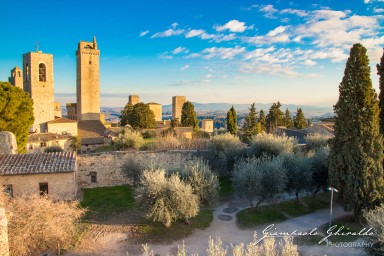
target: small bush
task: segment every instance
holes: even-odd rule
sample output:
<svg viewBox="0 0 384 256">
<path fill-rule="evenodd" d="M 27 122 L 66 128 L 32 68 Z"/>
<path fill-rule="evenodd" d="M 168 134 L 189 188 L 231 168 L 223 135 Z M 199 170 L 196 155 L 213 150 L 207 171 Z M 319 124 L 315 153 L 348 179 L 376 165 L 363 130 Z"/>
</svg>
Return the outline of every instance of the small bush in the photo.
<svg viewBox="0 0 384 256">
<path fill-rule="evenodd" d="M 366 219 L 368 226 L 373 228 L 374 232 L 374 236 L 372 238 L 375 243 L 375 249 L 379 252 L 384 253 L 384 204 L 381 204 L 381 205 L 372 210 L 371 210 L 364 212 L 364 218 Z"/>
<path fill-rule="evenodd" d="M 277 156 L 281 154 L 292 154 L 295 146 L 297 145 L 297 139 L 290 137 L 285 136 L 287 135 L 279 136 L 274 136 L 273 134 L 261 133 L 252 137 L 250 143 L 252 154 L 258 158 L 264 154 L 271 156 Z"/>
<path fill-rule="evenodd" d="M 143 172 L 146 168 L 147 166 L 139 162 L 132 157 L 130 157 L 122 166 L 121 168 L 123 173 L 126 177 L 130 179 L 135 187 L 139 184 L 140 179 Z"/>
<path fill-rule="evenodd" d="M 210 164 L 217 173 L 221 176 L 229 176 L 231 175 L 236 158 L 241 157 L 244 153 L 243 146 L 239 138 L 229 133 L 224 133 L 226 134 L 222 134 L 214 136 L 213 137 L 210 143 L 209 142 L 207 147 L 208 151 L 206 156 Z"/>
<path fill-rule="evenodd" d="M 192 187 L 181 180 L 175 173 L 169 177 L 166 177 L 166 172 L 159 169 L 155 170 L 144 171 L 141 180 L 140 185 L 136 191 L 136 195 L 139 203 L 145 210 L 147 218 L 156 221 L 162 222 L 166 227 L 170 227 L 171 223 L 177 220 L 182 219 L 188 221 L 188 219 L 197 215 L 199 211 L 199 205 L 198 196 L 194 194 Z"/>
<path fill-rule="evenodd" d="M 268 199 L 274 199 L 274 197 L 284 192 L 285 185 L 286 181 L 285 170 L 283 167 L 283 162 L 281 157 L 277 157 L 271 158 L 264 156 L 265 157 L 257 158 L 241 159 L 237 161 L 234 167 L 233 178 L 233 185 L 235 189 L 235 193 L 240 197 L 248 200 L 252 209 L 254 200 L 258 199 L 256 206 Z"/>
<path fill-rule="evenodd" d="M 331 137 L 331 136 L 326 135 L 322 134 L 317 133 L 313 134 L 310 134 L 305 137 L 305 140 L 307 144 L 307 149 L 310 150 L 317 150 L 323 147 L 327 147 L 328 146 L 328 142 Z"/>
<path fill-rule="evenodd" d="M 142 137 L 145 139 L 154 138 L 155 137 L 153 133 L 148 131 L 147 131 L 143 133 L 142 132 Z"/>
<path fill-rule="evenodd" d="M 199 160 L 189 162 L 185 168 L 178 171 L 170 171 L 178 174 L 183 181 L 188 184 L 192 187 L 194 193 L 198 196 L 200 204 L 206 206 L 213 206 L 217 203 L 218 199 L 219 182 L 217 177 L 210 169 L 209 165 L 205 161 Z"/>
<path fill-rule="evenodd" d="M 68 248 L 72 246 L 76 236 L 76 223 L 84 213 L 85 211 L 79 207 L 77 202 L 73 202 L 69 203 L 52 199 L 46 196 L 42 197 L 38 195 L 29 195 L 31 196 L 16 197 L 6 201 L 5 206 L 6 211 L 9 215 L 8 229 L 9 233 L 10 251 L 11 255 L 25 256 L 30 255 L 38 255 L 47 250 L 56 250 L 60 253 L 60 248 Z"/>
<path fill-rule="evenodd" d="M 206 149 L 209 142 L 209 140 L 205 138 L 199 137 L 194 137 L 193 139 L 181 138 L 179 140 L 181 144 L 181 148 L 183 149 L 194 150 L 202 150 Z"/>
<path fill-rule="evenodd" d="M 48 147 L 44 149 L 44 153 L 48 153 L 59 152 L 64 152 L 64 150 L 59 146 L 51 146 L 49 147 Z"/>
<path fill-rule="evenodd" d="M 155 140 L 153 146 L 154 149 L 159 150 L 166 150 L 179 149 L 181 148 L 181 144 L 179 140 L 174 136 L 170 134 L 169 135 L 158 137 Z"/>
<path fill-rule="evenodd" d="M 145 143 L 145 141 L 140 133 L 127 128 L 125 128 L 119 133 L 114 145 L 118 150 L 132 148 L 137 150 L 142 147 Z"/>
</svg>

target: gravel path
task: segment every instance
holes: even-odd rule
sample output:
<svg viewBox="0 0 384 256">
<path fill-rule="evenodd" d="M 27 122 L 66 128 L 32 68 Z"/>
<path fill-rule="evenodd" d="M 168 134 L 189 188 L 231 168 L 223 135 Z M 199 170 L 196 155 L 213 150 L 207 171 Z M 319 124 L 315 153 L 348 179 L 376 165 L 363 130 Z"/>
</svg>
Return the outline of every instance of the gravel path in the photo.
<svg viewBox="0 0 384 256">
<path fill-rule="evenodd" d="M 263 236 L 262 232 L 267 225 L 262 225 L 254 229 L 239 229 L 236 225 L 236 213 L 241 210 L 247 207 L 247 204 L 237 201 L 231 201 L 217 207 L 214 212 L 214 219 L 210 226 L 204 230 L 197 230 L 190 236 L 184 239 L 184 241 L 188 254 L 197 253 L 201 256 L 207 255 L 205 251 L 208 246 L 209 237 L 220 237 L 224 244 L 230 248 L 231 244 L 245 243 L 246 244 L 252 241 L 255 230 L 259 239 Z M 126 237 L 123 233 L 116 232 L 100 237 L 89 245 L 79 249 L 76 253 L 70 253 L 69 256 L 89 256 L 87 255 L 102 256 L 110 255 L 117 256 L 126 256 L 128 251 L 130 256 L 142 255 L 141 250 L 141 245 L 133 244 L 127 244 Z M 329 221 L 329 209 L 325 209 L 303 216 L 289 219 L 281 223 L 277 223 L 271 231 L 281 232 L 306 231 L 308 232 L 314 228 L 321 226 Z M 299 251 L 301 255 L 335 256 L 350 255 L 364 255 L 364 249 L 360 248 L 351 248 L 349 244 L 345 244 L 346 247 L 337 246 L 333 247 L 328 247 L 325 245 L 320 246 L 316 245 L 312 246 L 299 246 Z M 150 248 L 159 256 L 172 255 L 176 255 L 178 246 L 184 242 L 180 240 L 169 244 L 150 244 Z M 334 218 L 342 217 L 347 215 L 341 207 L 336 204 L 333 214 Z M 362 244 L 363 240 L 357 240 Z"/>
</svg>

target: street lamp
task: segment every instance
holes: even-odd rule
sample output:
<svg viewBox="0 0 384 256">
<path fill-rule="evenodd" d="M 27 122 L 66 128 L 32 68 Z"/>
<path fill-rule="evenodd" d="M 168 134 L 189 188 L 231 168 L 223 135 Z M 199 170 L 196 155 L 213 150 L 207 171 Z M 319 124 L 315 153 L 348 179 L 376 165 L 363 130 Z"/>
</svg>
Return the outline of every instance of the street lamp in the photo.
<svg viewBox="0 0 384 256">
<path fill-rule="evenodd" d="M 332 214 L 333 197 L 333 192 L 338 192 L 338 190 L 332 187 L 330 187 L 327 189 L 331 191 L 331 195 L 330 208 L 330 215 L 329 224 L 329 228 L 331 228 Z"/>
</svg>

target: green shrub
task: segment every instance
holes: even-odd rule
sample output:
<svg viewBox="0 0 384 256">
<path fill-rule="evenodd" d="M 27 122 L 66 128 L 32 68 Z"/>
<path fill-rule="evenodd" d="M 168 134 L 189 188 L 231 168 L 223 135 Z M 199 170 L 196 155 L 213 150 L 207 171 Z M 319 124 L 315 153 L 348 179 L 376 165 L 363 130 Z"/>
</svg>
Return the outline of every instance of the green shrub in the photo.
<svg viewBox="0 0 384 256">
<path fill-rule="evenodd" d="M 236 158 L 241 157 L 245 152 L 242 144 L 239 138 L 229 133 L 224 133 L 226 134 L 214 135 L 210 143 L 208 143 L 207 152 L 206 156 L 210 164 L 215 171 L 221 176 L 229 176 L 231 175 Z"/>
<path fill-rule="evenodd" d="M 141 177 L 140 185 L 136 190 L 136 195 L 138 202 L 144 209 L 146 213 L 146 217 L 153 220 L 162 222 L 166 227 L 170 227 L 171 223 L 182 218 L 188 221 L 188 219 L 197 215 L 199 211 L 199 205 L 198 196 L 194 194 L 192 187 L 181 180 L 175 173 L 169 177 L 166 176 L 166 171 L 159 169 L 155 170 L 144 171 Z"/>
<path fill-rule="evenodd" d="M 145 143 L 145 142 L 142 136 L 139 132 L 134 131 L 130 129 L 125 128 L 119 133 L 114 145 L 118 150 L 132 148 L 137 150 L 142 147 Z"/>
<path fill-rule="evenodd" d="M 239 159 L 235 164 L 233 174 L 233 184 L 236 194 L 241 198 L 247 199 L 249 202 L 252 209 L 253 204 L 256 199 L 258 200 L 256 206 L 268 199 L 272 200 L 276 196 L 284 192 L 285 185 L 286 181 L 285 170 L 283 167 L 283 162 L 281 157 L 270 158 L 266 156 L 259 158 Z"/>
<path fill-rule="evenodd" d="M 265 154 L 271 156 L 277 156 L 281 154 L 292 154 L 295 146 L 297 145 L 297 139 L 290 137 L 285 136 L 287 135 L 279 136 L 274 136 L 273 134 L 261 133 L 252 137 L 250 143 L 251 151 L 254 156 L 259 157 Z"/>
<path fill-rule="evenodd" d="M 168 135 L 155 138 L 154 145 L 153 143 L 153 148 L 156 150 L 168 150 L 179 149 L 181 148 L 181 144 L 179 140 L 174 136 L 170 134 L 168 134 Z"/>
<path fill-rule="evenodd" d="M 139 184 L 140 179 L 143 172 L 146 168 L 147 167 L 146 165 L 139 162 L 132 157 L 130 157 L 122 166 L 121 168 L 123 173 L 126 177 L 130 179 L 135 187 Z"/>
<path fill-rule="evenodd" d="M 315 134 L 308 134 L 305 138 L 306 143 L 307 145 L 307 149 L 310 150 L 317 150 L 323 147 L 327 147 L 329 139 L 331 139 L 331 136 L 317 133 L 313 133 Z"/>
<path fill-rule="evenodd" d="M 382 255 L 383 252 L 384 254 L 384 204 L 381 204 L 381 205 L 372 210 L 371 210 L 364 212 L 364 217 L 367 221 L 368 227 L 373 228 L 374 234 L 371 238 L 375 244 L 375 245 L 374 249 Z"/>
</svg>

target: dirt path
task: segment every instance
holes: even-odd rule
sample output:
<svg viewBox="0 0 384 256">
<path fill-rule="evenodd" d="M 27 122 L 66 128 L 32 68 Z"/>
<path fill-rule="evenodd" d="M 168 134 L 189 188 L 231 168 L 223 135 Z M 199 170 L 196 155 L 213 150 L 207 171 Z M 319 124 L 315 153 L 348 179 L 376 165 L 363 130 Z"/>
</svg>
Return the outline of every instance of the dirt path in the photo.
<svg viewBox="0 0 384 256">
<path fill-rule="evenodd" d="M 252 241 L 254 232 L 257 232 L 258 238 L 262 238 L 262 232 L 267 225 L 263 225 L 255 229 L 244 230 L 240 229 L 236 226 L 236 213 L 247 206 L 243 203 L 239 203 L 235 201 L 231 201 L 217 207 L 214 212 L 214 219 L 209 228 L 202 230 L 197 230 L 190 236 L 184 239 L 185 245 L 189 255 L 191 253 L 197 253 L 201 256 L 206 255 L 205 251 L 208 246 L 209 237 L 220 237 L 224 244 L 230 248 L 231 244 L 248 243 Z M 86 256 L 90 255 L 99 256 L 109 255 L 118 256 L 126 256 L 128 251 L 130 256 L 142 255 L 141 250 L 141 245 L 135 244 L 129 244 L 126 239 L 125 229 L 122 225 L 120 229 L 112 230 L 100 233 L 93 239 L 92 237 L 75 252 L 67 255 L 74 256 Z M 290 219 L 275 225 L 275 229 L 270 231 L 284 232 L 303 231 L 309 231 L 328 222 L 329 218 L 329 209 L 325 209 L 303 216 Z M 318 246 L 299 246 L 299 250 L 302 255 L 336 256 L 347 255 L 362 255 L 364 251 L 362 248 Z M 171 244 L 162 245 L 156 244 L 154 245 L 150 244 L 150 248 L 155 252 L 155 255 L 175 255 L 177 251 L 177 246 L 182 244 L 182 239 Z M 347 215 L 340 206 L 335 206 L 333 215 L 335 219 Z"/>
</svg>

